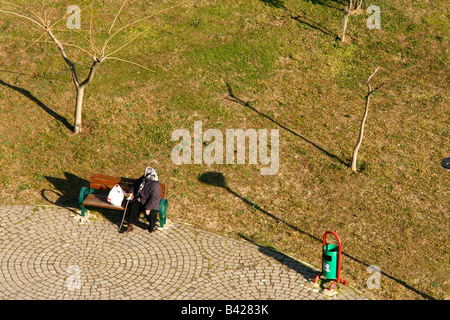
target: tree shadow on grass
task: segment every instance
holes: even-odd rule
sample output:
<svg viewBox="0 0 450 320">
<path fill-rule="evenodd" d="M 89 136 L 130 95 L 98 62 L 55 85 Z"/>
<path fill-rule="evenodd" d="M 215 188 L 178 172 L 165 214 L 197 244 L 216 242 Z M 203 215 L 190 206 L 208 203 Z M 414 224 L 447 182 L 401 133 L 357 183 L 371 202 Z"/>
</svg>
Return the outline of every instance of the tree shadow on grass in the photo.
<svg viewBox="0 0 450 320">
<path fill-rule="evenodd" d="M 229 83 L 226 84 L 230 98 L 227 98 L 227 100 L 232 101 L 241 105 L 248 108 L 253 111 L 267 119 L 276 124 L 283 129 L 306 142 L 313 146 L 320 151 L 324 153 L 329 157 L 338 161 L 345 166 L 350 167 L 350 164 L 337 156 L 327 151 L 317 144 L 282 124 L 276 120 L 273 119 L 259 111 L 255 108 L 251 106 L 249 101 L 245 101 L 235 96 Z"/>
<path fill-rule="evenodd" d="M 335 9 L 339 9 L 340 11 L 343 7 L 344 6 L 349 4 L 349 0 L 304 0 L 305 2 L 309 2 L 315 5 L 321 5 L 329 7 Z"/>
<path fill-rule="evenodd" d="M 309 18 L 305 13 L 301 15 L 292 11 L 284 5 L 284 1 L 280 0 L 259 0 L 269 6 L 280 9 L 282 9 L 287 12 L 290 16 L 290 18 L 296 21 L 301 24 L 303 24 L 321 32 L 332 37 L 336 41 L 340 40 L 340 37 L 322 25 Z M 346 1 L 327 1 L 311 0 L 307 1 L 316 4 L 324 5 L 334 9 L 341 10 L 343 9 L 336 4 L 344 5 Z"/>
<path fill-rule="evenodd" d="M 315 5 L 321 5 L 336 9 L 342 9 L 343 4 L 344 5 L 348 5 L 350 1 L 346 0 L 304 0 L 305 2 L 309 2 Z M 284 4 L 284 0 L 260 0 L 260 1 L 269 6 L 276 8 L 287 9 Z"/>
<path fill-rule="evenodd" d="M 20 87 L 7 83 L 2 80 L 0 80 L 0 85 L 2 85 L 18 92 L 30 100 L 35 103 L 46 112 L 55 119 L 60 122 L 67 128 L 73 132 L 74 130 L 73 126 L 67 121 L 67 119 L 57 113 L 50 108 L 37 98 L 29 91 Z"/>
<path fill-rule="evenodd" d="M 320 243 L 321 247 L 323 243 L 323 239 L 306 232 L 265 210 L 258 205 L 252 202 L 246 198 L 240 195 L 228 187 L 224 175 L 219 172 L 206 172 L 198 176 L 198 180 L 203 183 L 215 187 L 219 187 L 224 189 L 241 200 L 252 208 L 258 210 L 264 214 L 278 222 L 282 223 L 289 228 L 302 234 L 306 235 L 316 242 Z M 423 298 L 429 300 L 434 300 L 434 298 L 420 291 L 406 283 L 405 281 L 398 279 L 391 275 L 381 271 L 380 273 L 383 275 L 399 284 L 405 288 L 419 295 Z M 370 266 L 369 264 L 358 259 L 343 251 L 342 250 L 342 255 L 366 267 Z M 270 256 L 272 255 L 268 252 L 269 248 L 260 246 L 261 250 L 265 248 L 262 252 Z M 276 259 L 281 258 L 278 255 Z"/>
<path fill-rule="evenodd" d="M 269 6 L 276 8 L 281 8 L 285 9 L 284 2 L 283 0 L 260 0 L 260 1 Z"/>
<path fill-rule="evenodd" d="M 305 15 L 292 14 L 290 18 L 302 24 L 306 25 L 323 33 L 332 37 L 335 41 L 339 41 L 340 37 L 328 29 L 316 22 L 310 19 Z"/>
</svg>

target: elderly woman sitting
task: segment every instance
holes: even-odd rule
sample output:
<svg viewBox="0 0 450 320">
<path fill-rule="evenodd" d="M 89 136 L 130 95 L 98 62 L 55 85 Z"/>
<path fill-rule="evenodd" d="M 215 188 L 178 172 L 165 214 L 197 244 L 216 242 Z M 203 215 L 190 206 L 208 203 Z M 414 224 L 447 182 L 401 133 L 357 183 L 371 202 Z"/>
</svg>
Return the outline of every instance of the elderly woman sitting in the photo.
<svg viewBox="0 0 450 320">
<path fill-rule="evenodd" d="M 161 198 L 161 188 L 159 184 L 158 178 L 155 168 L 147 167 L 143 176 L 136 180 L 133 187 L 133 192 L 130 196 L 131 199 L 126 212 L 128 226 L 125 232 L 126 233 L 133 231 L 133 227 L 138 221 L 141 212 L 144 210 L 149 224 L 149 232 L 153 232 L 156 228 L 157 215 Z"/>
</svg>

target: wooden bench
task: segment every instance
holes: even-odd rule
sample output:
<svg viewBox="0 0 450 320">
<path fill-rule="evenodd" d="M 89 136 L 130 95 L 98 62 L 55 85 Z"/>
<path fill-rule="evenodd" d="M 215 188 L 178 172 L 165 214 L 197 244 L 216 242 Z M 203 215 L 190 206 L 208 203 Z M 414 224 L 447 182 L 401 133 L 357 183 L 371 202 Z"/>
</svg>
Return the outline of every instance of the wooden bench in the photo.
<svg viewBox="0 0 450 320">
<path fill-rule="evenodd" d="M 86 212 L 86 207 L 97 207 L 114 210 L 124 211 L 126 206 L 127 200 L 125 198 L 121 206 L 117 206 L 113 205 L 107 201 L 107 193 L 118 183 L 126 193 L 131 193 L 133 189 L 134 179 L 120 177 L 116 177 L 99 174 L 91 174 L 90 187 L 83 187 L 80 192 L 79 197 L 79 202 L 81 210 L 81 216 L 84 217 Z M 166 223 L 166 218 L 168 202 L 166 198 L 166 185 L 161 183 L 160 182 L 161 190 L 161 199 L 159 209 L 159 215 L 160 227 L 163 228 Z M 95 189 L 101 191 L 101 193 L 93 193 Z"/>
</svg>

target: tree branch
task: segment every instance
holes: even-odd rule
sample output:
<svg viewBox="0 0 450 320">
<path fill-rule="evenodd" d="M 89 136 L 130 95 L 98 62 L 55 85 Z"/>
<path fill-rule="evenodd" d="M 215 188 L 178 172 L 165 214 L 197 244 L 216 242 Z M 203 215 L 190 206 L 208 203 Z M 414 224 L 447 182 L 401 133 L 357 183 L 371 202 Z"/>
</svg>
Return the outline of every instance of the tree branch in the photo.
<svg viewBox="0 0 450 320">
<path fill-rule="evenodd" d="M 0 12 L 1 12 L 14 15 L 28 20 L 38 25 L 39 27 L 44 28 L 45 28 L 44 24 L 41 23 L 41 22 L 27 16 L 22 15 L 15 12 L 5 10 L 1 9 L 0 8 Z"/>
<path fill-rule="evenodd" d="M 26 52 L 25 51 L 36 43 L 39 42 L 40 39 L 45 35 L 46 35 L 46 32 L 42 33 L 42 35 L 34 41 L 28 46 L 23 50 L 20 53 Z"/>
<path fill-rule="evenodd" d="M 80 87 L 84 87 L 88 85 L 92 80 L 96 70 L 98 66 L 102 61 L 102 59 L 96 58 L 95 58 L 93 63 L 92 63 L 88 77 L 80 84 Z"/>
<path fill-rule="evenodd" d="M 43 25 L 45 25 L 45 19 L 43 19 L 31 6 L 25 8 L 31 12 L 27 12 L 24 8 L 24 6 L 17 5 L 15 2 L 11 1 L 0 1 L 0 2 L 13 6 L 17 8 L 22 12 L 28 16 L 29 18 L 33 19 Z"/>
<path fill-rule="evenodd" d="M 143 68 L 147 70 L 152 72 L 156 72 L 157 71 L 148 68 L 142 65 L 128 60 L 122 59 L 115 57 L 108 56 L 107 58 L 106 56 L 104 60 L 111 59 L 120 61 L 132 64 Z"/>
<path fill-rule="evenodd" d="M 370 75 L 366 81 L 367 86 L 368 86 L 370 92 L 370 85 L 369 83 L 372 77 L 373 77 L 380 67 L 378 65 L 374 72 Z"/>
<path fill-rule="evenodd" d="M 91 13 L 89 29 L 89 41 L 91 44 L 91 48 L 98 56 L 100 53 L 95 45 L 94 38 L 93 40 L 92 34 L 92 30 L 93 12 L 93 6 L 91 1 Z"/>
<path fill-rule="evenodd" d="M 78 31 L 80 30 L 75 30 L 75 32 L 85 39 L 85 40 L 89 42 L 90 45 L 92 50 L 95 54 L 100 55 L 99 51 L 97 49 L 92 41 L 92 40 L 91 36 L 90 39 L 89 39 L 82 34 L 82 33 Z M 81 49 L 86 52 L 87 52 L 87 51 L 81 48 L 79 49 Z"/>
<path fill-rule="evenodd" d="M 64 60 L 69 67 L 71 71 L 74 82 L 77 88 L 80 85 L 78 79 L 76 71 L 74 64 L 67 56 L 63 47 L 61 43 L 54 35 L 50 27 L 47 27 L 46 30 L 50 37 L 56 45 L 58 48 Z"/>
<path fill-rule="evenodd" d="M 186 2 L 184 2 L 177 5 L 167 8 L 164 9 L 145 17 L 134 21 L 125 26 L 120 28 L 109 37 L 106 39 L 102 49 L 102 54 L 106 56 L 104 53 L 106 49 L 106 47 L 110 41 L 116 34 L 125 29 L 137 23 L 141 22 L 157 15 L 166 11 L 168 11 L 176 7 L 178 7 L 184 4 Z M 143 32 L 141 32 L 138 36 L 133 38 L 132 40 L 128 42 L 123 46 L 113 52 L 108 55 L 110 55 L 120 50 L 130 43 L 134 41 L 138 37 L 147 31 L 150 28 L 146 28 Z"/>
<path fill-rule="evenodd" d="M 108 36 L 109 36 L 113 28 L 117 18 L 121 12 L 127 1 L 128 0 L 125 0 L 122 5 L 118 12 L 117 13 L 112 23 L 108 32 Z"/>
</svg>

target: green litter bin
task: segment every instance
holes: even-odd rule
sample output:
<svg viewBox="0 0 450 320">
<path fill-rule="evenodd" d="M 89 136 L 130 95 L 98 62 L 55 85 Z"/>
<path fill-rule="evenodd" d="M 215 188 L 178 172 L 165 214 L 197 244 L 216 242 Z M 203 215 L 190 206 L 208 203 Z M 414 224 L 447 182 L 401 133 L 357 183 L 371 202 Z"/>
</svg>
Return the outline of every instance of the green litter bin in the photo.
<svg viewBox="0 0 450 320">
<path fill-rule="evenodd" d="M 323 247 L 323 276 L 328 279 L 336 279 L 337 277 L 337 270 L 338 260 L 339 246 L 337 245 L 332 244 L 328 244 Z"/>
</svg>

